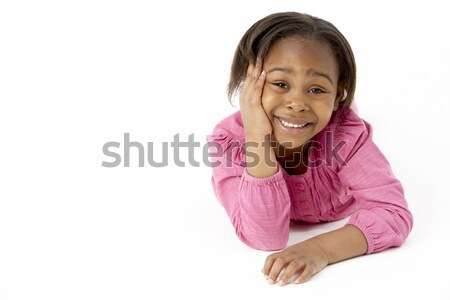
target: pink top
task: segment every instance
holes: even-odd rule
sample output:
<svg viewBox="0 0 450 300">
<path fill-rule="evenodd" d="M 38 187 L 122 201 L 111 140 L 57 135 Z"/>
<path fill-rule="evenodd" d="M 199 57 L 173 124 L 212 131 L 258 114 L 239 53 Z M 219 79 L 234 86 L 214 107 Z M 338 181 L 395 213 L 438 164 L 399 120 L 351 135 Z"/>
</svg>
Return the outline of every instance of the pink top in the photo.
<svg viewBox="0 0 450 300">
<path fill-rule="evenodd" d="M 245 169 L 244 134 L 242 120 L 239 111 L 221 121 L 214 129 L 212 134 L 207 137 L 212 164 L 218 164 L 213 168 L 212 185 L 216 196 L 225 209 L 235 229 L 237 236 L 250 247 L 263 250 L 278 250 L 287 246 L 290 220 L 314 223 L 338 220 L 352 214 L 348 222 L 358 227 L 365 236 L 368 243 L 368 253 L 378 252 L 393 246 L 400 246 L 412 229 L 413 219 L 406 202 L 401 184 L 392 173 L 389 163 L 372 140 L 372 126 L 361 118 L 351 109 L 346 110 L 339 108 L 333 115 L 328 125 L 313 138 L 315 144 L 308 149 L 309 162 L 319 162 L 314 166 L 309 166 L 305 174 L 299 175 L 289 175 L 279 164 L 279 172 L 268 178 L 256 178 L 249 175 Z M 218 146 L 222 148 L 224 154 L 219 156 Z M 338 154 L 331 159 L 333 151 Z"/>
</svg>

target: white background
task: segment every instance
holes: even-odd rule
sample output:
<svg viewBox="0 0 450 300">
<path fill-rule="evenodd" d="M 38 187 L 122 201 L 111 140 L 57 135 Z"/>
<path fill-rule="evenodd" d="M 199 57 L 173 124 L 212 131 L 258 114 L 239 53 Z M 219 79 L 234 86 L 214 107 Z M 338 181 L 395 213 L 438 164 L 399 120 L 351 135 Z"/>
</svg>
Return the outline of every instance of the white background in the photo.
<svg viewBox="0 0 450 300">
<path fill-rule="evenodd" d="M 323 299 L 371 299 L 418 298 L 450 299 L 448 282 L 449 210 L 448 174 L 450 53 L 448 12 L 443 1 L 277 1 L 95 1 L 1 1 L 0 9 L 0 299 L 175 299 L 181 297 L 204 299 L 282 299 L 288 297 Z M 172 151 L 167 168 L 137 167 L 137 152 L 132 152 L 132 167 L 105 168 L 100 165 L 105 159 L 101 146 L 110 141 L 123 142 L 124 132 L 130 133 L 131 139 L 142 143 L 153 142 L 157 149 L 179 132 L 182 142 L 192 133 L 203 148 L 206 137 L 217 122 L 238 108 L 228 104 L 225 91 L 232 57 L 238 41 L 251 24 L 270 13 L 291 10 L 306 12 L 330 21 L 340 29 L 352 45 L 358 65 L 357 101 L 361 116 L 373 125 L 375 140 L 389 160 L 396 176 L 402 181 L 415 222 L 413 231 L 403 247 L 329 266 L 304 285 L 270 286 L 260 272 L 268 252 L 250 249 L 239 241 L 223 209 L 215 198 L 210 185 L 211 169 L 205 166 L 180 168 L 174 165 Z M 342 225 L 346 220 L 336 223 L 292 228 L 289 245 Z M 202 148 L 196 148 L 195 159 L 201 162 Z M 184 149 L 182 159 L 188 160 Z"/>
</svg>

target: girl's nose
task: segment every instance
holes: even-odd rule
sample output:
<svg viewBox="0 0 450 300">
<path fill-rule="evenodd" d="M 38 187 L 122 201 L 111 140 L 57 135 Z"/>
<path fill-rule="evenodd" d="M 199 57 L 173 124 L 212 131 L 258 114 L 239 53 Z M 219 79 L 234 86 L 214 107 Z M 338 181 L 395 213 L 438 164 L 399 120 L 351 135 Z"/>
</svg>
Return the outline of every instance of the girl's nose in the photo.
<svg viewBox="0 0 450 300">
<path fill-rule="evenodd" d="M 306 111 L 309 109 L 306 102 L 303 97 L 304 96 L 298 95 L 296 95 L 292 97 L 286 102 L 286 105 L 288 109 L 293 111 L 294 112 L 301 112 Z"/>
</svg>

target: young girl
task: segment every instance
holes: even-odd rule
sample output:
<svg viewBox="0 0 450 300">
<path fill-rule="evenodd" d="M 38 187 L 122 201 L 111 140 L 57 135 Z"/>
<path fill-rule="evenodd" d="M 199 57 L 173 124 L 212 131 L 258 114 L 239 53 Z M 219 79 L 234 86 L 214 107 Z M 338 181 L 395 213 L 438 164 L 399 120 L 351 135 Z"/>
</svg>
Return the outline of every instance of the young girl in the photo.
<svg viewBox="0 0 450 300">
<path fill-rule="evenodd" d="M 263 250 L 281 250 L 287 245 L 290 221 L 301 221 L 312 223 L 335 221 L 351 215 L 347 224 L 341 228 L 304 241 L 268 256 L 262 271 L 269 283 L 284 285 L 292 280 L 296 283 L 304 282 L 330 264 L 360 255 L 378 252 L 394 246 L 400 246 L 412 229 L 413 219 L 406 202 L 401 184 L 392 173 L 389 163 L 372 140 L 372 129 L 369 123 L 359 117 L 351 107 L 356 85 L 356 66 L 351 48 L 344 36 L 330 22 L 304 14 L 289 12 L 269 15 L 252 25 L 241 39 L 234 57 L 228 89 L 230 100 L 235 93 L 240 92 L 240 110 L 220 122 L 208 138 L 211 156 L 215 156 L 212 180 L 213 190 L 230 218 L 238 237 L 250 247 Z"/>
</svg>

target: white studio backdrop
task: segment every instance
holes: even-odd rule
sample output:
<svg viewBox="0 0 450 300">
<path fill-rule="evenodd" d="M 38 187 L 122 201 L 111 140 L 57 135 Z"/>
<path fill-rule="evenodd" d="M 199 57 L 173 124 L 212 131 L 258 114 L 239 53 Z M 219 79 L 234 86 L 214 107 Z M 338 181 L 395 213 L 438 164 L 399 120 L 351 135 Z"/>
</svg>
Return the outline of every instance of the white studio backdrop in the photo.
<svg viewBox="0 0 450 300">
<path fill-rule="evenodd" d="M 0 1 L 0 299 L 175 299 L 179 298 L 220 299 L 270 299 L 287 296 L 345 299 L 386 299 L 430 296 L 434 299 L 449 299 L 450 288 L 442 275 L 449 267 L 446 250 L 450 244 L 447 214 L 450 210 L 448 188 L 449 105 L 450 55 L 446 1 L 222 1 L 95 1 Z M 415 221 L 414 229 L 404 246 L 379 254 L 357 258 L 328 267 L 304 285 L 270 286 L 260 272 L 268 252 L 252 250 L 238 240 L 224 210 L 215 198 L 210 185 L 211 170 L 201 160 L 206 137 L 218 121 L 238 109 L 228 103 L 225 90 L 234 49 L 242 35 L 254 22 L 268 14 L 279 11 L 296 11 L 308 13 L 330 21 L 338 27 L 353 47 L 358 67 L 357 102 L 361 116 L 372 124 L 376 142 L 389 160 L 396 176 L 402 181 Z M 131 150 L 131 167 L 102 168 L 102 161 L 112 161 L 101 151 L 104 143 L 117 142 L 123 146 L 125 133 L 148 149 L 148 142 L 153 142 L 156 159 L 162 155 L 162 144 L 173 142 L 176 135 L 184 143 L 191 134 L 200 144 L 193 154 L 200 166 L 176 167 L 170 146 L 168 167 L 139 166 L 137 149 Z M 293 228 L 289 244 L 343 225 L 345 220 L 336 223 Z M 187 163 L 189 153 L 184 149 L 179 157 Z"/>
</svg>

